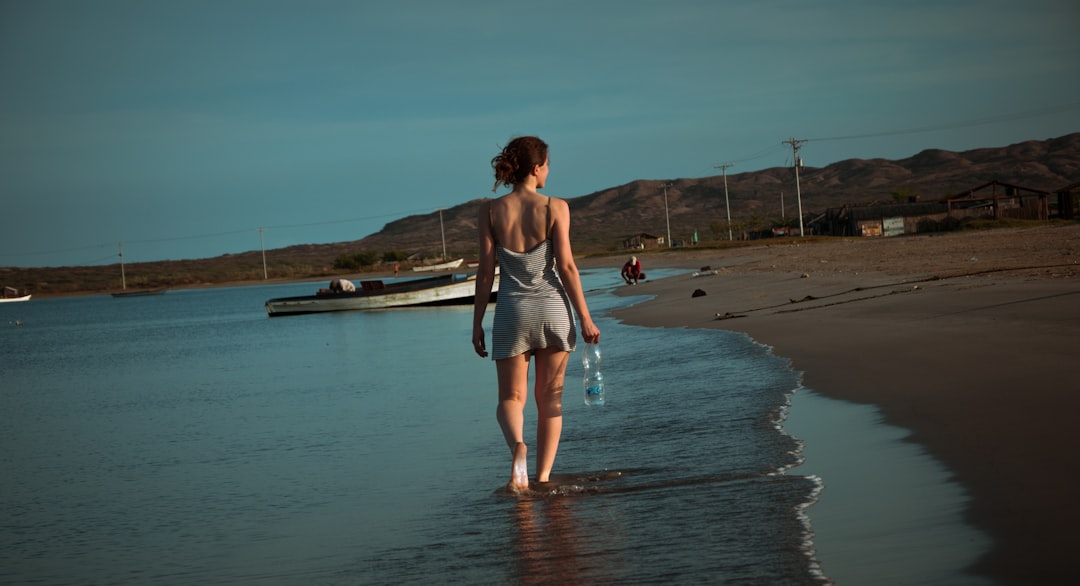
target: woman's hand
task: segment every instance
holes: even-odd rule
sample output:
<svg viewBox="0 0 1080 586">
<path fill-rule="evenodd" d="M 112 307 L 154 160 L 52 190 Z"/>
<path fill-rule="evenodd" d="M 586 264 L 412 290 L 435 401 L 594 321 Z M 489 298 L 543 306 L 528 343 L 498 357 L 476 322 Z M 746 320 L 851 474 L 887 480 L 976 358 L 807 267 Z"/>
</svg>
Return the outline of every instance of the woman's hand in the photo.
<svg viewBox="0 0 1080 586">
<path fill-rule="evenodd" d="M 475 352 L 482 358 L 488 356 L 485 343 L 485 333 L 482 327 L 474 327 L 472 340 Z"/>
<path fill-rule="evenodd" d="M 582 336 L 586 343 L 595 344 L 599 342 L 600 338 L 600 331 L 590 319 L 582 322 Z"/>
</svg>

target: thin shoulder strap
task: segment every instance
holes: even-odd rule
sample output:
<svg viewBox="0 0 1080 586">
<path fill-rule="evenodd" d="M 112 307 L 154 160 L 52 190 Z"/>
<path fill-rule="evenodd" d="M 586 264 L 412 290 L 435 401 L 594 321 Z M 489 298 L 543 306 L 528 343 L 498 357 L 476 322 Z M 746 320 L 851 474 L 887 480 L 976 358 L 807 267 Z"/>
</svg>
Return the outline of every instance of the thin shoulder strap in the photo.
<svg viewBox="0 0 1080 586">
<path fill-rule="evenodd" d="M 547 199 L 546 212 L 547 216 L 546 221 L 546 230 L 545 239 L 550 239 L 551 227 L 552 229 L 553 225 L 551 214 L 551 198 L 549 195 Z"/>
</svg>

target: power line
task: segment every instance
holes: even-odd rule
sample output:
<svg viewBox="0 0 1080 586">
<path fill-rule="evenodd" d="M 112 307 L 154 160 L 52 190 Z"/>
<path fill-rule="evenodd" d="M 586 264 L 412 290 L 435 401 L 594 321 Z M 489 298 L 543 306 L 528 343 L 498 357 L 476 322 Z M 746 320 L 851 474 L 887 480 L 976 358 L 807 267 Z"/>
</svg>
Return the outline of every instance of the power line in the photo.
<svg viewBox="0 0 1080 586">
<path fill-rule="evenodd" d="M 777 151 L 781 150 L 784 147 L 774 144 L 755 153 L 739 159 L 733 159 L 729 162 L 733 164 L 738 163 L 744 163 L 770 155 Z"/>
<path fill-rule="evenodd" d="M 135 240 L 127 240 L 126 243 L 137 243 L 139 244 L 154 243 L 211 238 L 250 232 L 249 228 L 242 230 L 235 230 L 231 231 L 208 234 L 184 236 L 167 237 L 163 238 Z"/>
<path fill-rule="evenodd" d="M 953 123 L 899 130 L 885 131 L 856 135 L 816 138 L 806 139 L 816 142 L 872 138 L 956 129 L 982 125 L 1023 119 L 1067 111 L 1080 108 L 1080 101 L 1026 111 L 974 119 Z"/>
<path fill-rule="evenodd" d="M 298 224 L 288 224 L 255 228 L 262 236 L 262 231 L 266 229 L 273 229 L 277 230 L 359 222 L 392 217 L 399 217 L 429 211 L 431 208 L 423 208 L 392 213 L 349 219 L 324 221 Z M 254 230 L 249 228 L 214 233 L 135 240 L 124 240 L 125 244 L 145 244 L 206 239 L 248 233 Z M 40 251 L 11 254 L 0 253 L 0 257 L 22 257 L 52 255 L 91 250 L 108 246 L 116 246 L 115 242 L 98 244 L 45 251 Z M 112 258 L 112 255 L 97 260 Z"/>
<path fill-rule="evenodd" d="M 293 228 L 310 228 L 318 226 L 329 226 L 336 223 L 348 223 L 375 220 L 382 218 L 393 218 L 410 214 L 417 214 L 421 212 L 428 212 L 428 208 L 421 209 L 410 209 L 405 212 L 399 212 L 392 214 L 383 214 L 376 216 L 368 216 L 361 218 L 354 218 L 343 220 L 328 220 L 304 223 L 284 223 L 277 226 L 263 226 L 260 230 L 287 230 Z M 228 236 L 234 234 L 245 234 L 254 230 L 250 228 L 242 230 L 233 230 L 226 232 L 219 232 L 212 234 L 204 234 L 188 236 L 173 236 L 162 239 L 136 240 L 126 242 L 130 243 L 147 244 L 161 242 L 170 242 L 186 240 L 213 239 L 218 236 Z"/>
<path fill-rule="evenodd" d="M 32 256 L 58 254 L 73 252 L 78 252 L 100 248 L 107 246 L 114 246 L 116 242 L 114 242 L 91 245 L 46 251 L 40 251 L 15 254 L 0 254 L 0 257 L 9 257 Z M 114 255 L 111 255 L 106 258 L 110 258 Z"/>
<path fill-rule="evenodd" d="M 357 222 L 392 217 L 398 217 L 423 212 L 430 211 L 430 208 L 417 209 L 405 211 L 353 219 L 337 220 L 324 221 L 301 224 L 296 224 L 272 226 L 268 226 L 265 228 L 281 229 L 307 227 Z"/>
<path fill-rule="evenodd" d="M 885 130 L 862 134 L 802 139 L 804 141 L 820 142 L 865 139 L 958 129 L 1017 120 L 1070 111 L 1080 109 L 1080 101 L 1065 103 L 1017 112 L 973 119 L 952 123 L 948 123 L 904 129 Z M 742 163 L 762 158 L 783 149 L 782 145 L 789 141 L 783 141 L 779 144 L 775 144 L 749 155 L 735 159 L 731 159 L 731 163 Z"/>
</svg>

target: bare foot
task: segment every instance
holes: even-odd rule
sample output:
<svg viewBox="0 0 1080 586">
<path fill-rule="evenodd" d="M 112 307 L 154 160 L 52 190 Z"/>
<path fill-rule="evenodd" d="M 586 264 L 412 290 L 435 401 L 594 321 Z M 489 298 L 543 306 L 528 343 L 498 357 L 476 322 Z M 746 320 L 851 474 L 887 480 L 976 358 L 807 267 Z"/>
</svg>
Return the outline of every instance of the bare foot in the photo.
<svg viewBox="0 0 1080 586">
<path fill-rule="evenodd" d="M 512 491 L 519 492 L 528 491 L 529 485 L 527 467 L 527 447 L 525 443 L 518 442 L 515 446 L 513 456 L 511 479 L 508 486 Z"/>
</svg>

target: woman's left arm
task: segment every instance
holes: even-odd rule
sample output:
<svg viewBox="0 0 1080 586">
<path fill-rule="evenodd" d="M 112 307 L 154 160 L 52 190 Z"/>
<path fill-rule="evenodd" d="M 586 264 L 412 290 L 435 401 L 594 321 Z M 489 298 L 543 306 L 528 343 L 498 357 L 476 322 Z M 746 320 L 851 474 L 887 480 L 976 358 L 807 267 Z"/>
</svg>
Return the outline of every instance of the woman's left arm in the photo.
<svg viewBox="0 0 1080 586">
<path fill-rule="evenodd" d="M 552 198 L 552 207 L 553 223 L 551 237 L 553 243 L 556 262 L 560 277 L 571 303 L 581 322 L 582 336 L 587 343 L 598 343 L 600 336 L 600 332 L 592 319 L 585 299 L 578 269 L 574 260 L 569 236 L 570 216 L 568 204 L 564 200 Z"/>
</svg>

